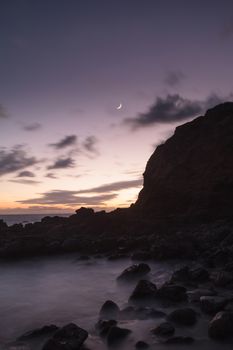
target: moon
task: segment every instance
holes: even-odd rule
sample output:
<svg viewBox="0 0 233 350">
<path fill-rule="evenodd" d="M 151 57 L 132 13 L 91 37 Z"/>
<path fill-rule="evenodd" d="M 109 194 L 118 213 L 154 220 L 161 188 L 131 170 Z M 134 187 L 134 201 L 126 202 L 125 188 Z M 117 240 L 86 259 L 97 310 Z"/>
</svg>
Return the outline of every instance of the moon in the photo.
<svg viewBox="0 0 233 350">
<path fill-rule="evenodd" d="M 122 103 L 120 103 L 119 106 L 116 107 L 117 111 L 118 110 L 122 109 Z"/>
</svg>

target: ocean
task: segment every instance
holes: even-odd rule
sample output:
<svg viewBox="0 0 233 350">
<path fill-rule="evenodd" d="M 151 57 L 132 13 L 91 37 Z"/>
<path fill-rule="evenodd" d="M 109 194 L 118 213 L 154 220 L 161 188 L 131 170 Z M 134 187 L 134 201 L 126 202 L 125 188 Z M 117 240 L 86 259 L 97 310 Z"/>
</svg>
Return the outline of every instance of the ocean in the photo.
<svg viewBox="0 0 233 350">
<path fill-rule="evenodd" d="M 67 217 L 71 215 L 72 215 L 72 213 L 68 213 L 62 214 L 61 213 L 57 214 L 16 214 L 0 215 L 0 220 L 2 219 L 3 221 L 7 223 L 8 226 L 21 223 L 23 224 L 32 223 L 36 222 L 41 221 L 42 218 L 46 216 L 58 216 Z"/>
</svg>

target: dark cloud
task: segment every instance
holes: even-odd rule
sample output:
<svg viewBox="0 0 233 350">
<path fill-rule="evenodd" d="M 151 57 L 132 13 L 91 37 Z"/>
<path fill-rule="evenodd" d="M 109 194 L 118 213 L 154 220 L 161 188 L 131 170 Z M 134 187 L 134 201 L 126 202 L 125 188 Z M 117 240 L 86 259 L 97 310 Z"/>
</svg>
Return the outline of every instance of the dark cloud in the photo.
<svg viewBox="0 0 233 350">
<path fill-rule="evenodd" d="M 124 181 L 117 182 L 106 184 L 104 184 L 100 186 L 88 189 L 81 190 L 77 192 L 78 194 L 85 193 L 103 193 L 117 191 L 129 188 L 139 187 L 142 186 L 143 182 L 143 180 L 141 179 L 136 179 L 138 180 Z"/>
<path fill-rule="evenodd" d="M 96 146 L 98 142 L 98 140 L 95 136 L 91 135 L 93 136 L 88 136 L 83 143 L 83 146 L 85 150 L 93 154 L 98 154 L 98 150 L 97 150 Z"/>
<path fill-rule="evenodd" d="M 42 128 L 42 125 L 40 123 L 36 122 L 34 123 L 28 124 L 23 126 L 23 129 L 26 131 L 36 131 Z"/>
<path fill-rule="evenodd" d="M 74 167 L 75 163 L 73 159 L 70 157 L 66 158 L 62 158 L 58 159 L 54 162 L 55 163 L 47 167 L 47 169 L 59 169 L 70 168 Z"/>
<path fill-rule="evenodd" d="M 15 180 L 17 179 L 11 179 L 13 180 L 9 180 L 10 182 L 22 184 L 27 185 L 36 185 L 42 182 L 38 181 L 25 179 Z"/>
<path fill-rule="evenodd" d="M 52 173 L 48 173 L 45 175 L 47 178 L 56 179 L 58 178 Z"/>
<path fill-rule="evenodd" d="M 7 118 L 9 116 L 5 108 L 1 103 L 0 105 L 0 118 Z"/>
<path fill-rule="evenodd" d="M 183 97 L 178 94 L 171 95 L 169 94 L 164 98 L 158 97 L 155 102 L 150 108 L 147 112 L 139 114 L 136 118 L 128 118 L 124 120 L 124 124 L 130 125 L 133 130 L 138 128 L 145 127 L 158 123 L 169 123 L 182 121 L 186 120 L 191 119 L 203 113 L 209 108 L 211 108 L 220 103 L 224 102 L 228 100 L 232 100 L 233 94 L 229 94 L 228 96 L 222 97 L 216 94 L 212 94 L 203 101 L 191 100 Z"/>
<path fill-rule="evenodd" d="M 0 176 L 3 175 L 15 172 L 30 166 L 37 164 L 39 161 L 34 157 L 30 157 L 25 150 L 22 145 L 18 145 L 9 150 L 4 149 L 6 148 L 1 148 L 0 151 Z"/>
<path fill-rule="evenodd" d="M 164 81 L 165 81 L 166 84 L 172 87 L 179 85 L 182 80 L 185 79 L 185 76 L 183 72 L 179 71 L 169 71 L 166 76 Z"/>
<path fill-rule="evenodd" d="M 116 195 L 118 194 L 106 194 L 88 197 L 86 196 L 76 196 L 77 192 L 75 191 L 55 190 L 43 193 L 41 197 L 40 198 L 36 198 L 18 201 L 17 202 L 26 204 L 53 205 L 59 204 L 66 205 L 77 205 L 75 206 L 84 205 L 100 205 L 104 203 L 109 200 L 113 199 L 118 196 Z"/>
<path fill-rule="evenodd" d="M 25 170 L 25 171 L 20 172 L 17 176 L 18 177 L 35 177 L 35 174 L 33 172 Z"/>
<path fill-rule="evenodd" d="M 69 136 L 65 136 L 63 139 L 62 138 L 59 142 L 50 144 L 50 146 L 55 148 L 56 149 L 61 149 L 71 146 L 75 145 L 77 141 L 77 136 L 75 135 L 67 135 Z"/>
</svg>

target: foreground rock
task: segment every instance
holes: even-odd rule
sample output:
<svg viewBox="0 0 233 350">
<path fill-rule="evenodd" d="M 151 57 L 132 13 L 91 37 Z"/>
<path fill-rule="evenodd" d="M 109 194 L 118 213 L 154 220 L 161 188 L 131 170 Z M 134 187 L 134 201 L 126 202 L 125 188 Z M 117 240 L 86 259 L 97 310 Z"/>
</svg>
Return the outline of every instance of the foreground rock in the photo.
<svg viewBox="0 0 233 350">
<path fill-rule="evenodd" d="M 208 333 L 209 331 L 209 336 L 212 338 L 220 339 L 229 337 L 233 335 L 233 312 L 230 312 L 222 311 L 218 313 L 217 313 L 214 318 L 210 321 L 209 326 Z"/>
<path fill-rule="evenodd" d="M 106 337 L 112 327 L 117 325 L 117 321 L 115 320 L 99 320 L 95 327 L 101 337 Z"/>
<path fill-rule="evenodd" d="M 88 336 L 88 332 L 83 329 L 72 323 L 69 324 L 56 331 L 52 338 L 49 339 L 44 345 L 42 349 L 43 350 L 77 350 L 81 349 L 82 346 Z"/>
<path fill-rule="evenodd" d="M 108 333 L 107 338 L 107 342 L 109 346 L 116 345 L 123 341 L 131 332 L 131 330 L 125 328 L 121 328 L 116 326 L 112 326 L 114 327 L 111 327 Z"/>
<path fill-rule="evenodd" d="M 185 344 L 183 345 L 187 344 L 190 344 L 194 342 L 194 338 L 190 337 L 180 336 L 177 336 L 169 338 L 163 342 L 166 344 L 181 344 L 179 345 Z"/>
<path fill-rule="evenodd" d="M 181 308 L 183 309 L 178 309 L 172 312 L 168 315 L 168 319 L 174 322 L 179 324 L 184 325 L 190 326 L 195 324 L 197 320 L 196 312 L 193 309 L 189 308 Z"/>
<path fill-rule="evenodd" d="M 169 336 L 173 334 L 174 334 L 175 330 L 174 326 L 170 323 L 168 322 L 164 322 L 162 323 L 150 331 L 153 333 L 153 334 L 161 336 Z"/>
<path fill-rule="evenodd" d="M 133 292 L 130 297 L 130 300 L 135 301 L 139 300 L 143 300 L 148 299 L 148 301 L 151 299 L 155 298 L 157 294 L 157 288 L 155 284 L 149 281 L 145 280 L 140 280 L 136 286 Z"/>
<path fill-rule="evenodd" d="M 40 328 L 30 331 L 27 332 L 18 338 L 18 340 L 22 341 L 33 338 L 42 336 L 49 335 L 55 332 L 59 329 L 56 325 L 47 325 Z"/>
<path fill-rule="evenodd" d="M 151 269 L 150 269 L 149 265 L 144 263 L 139 263 L 141 264 L 135 264 L 129 267 L 122 272 L 120 276 L 118 276 L 117 280 L 120 281 L 131 281 L 136 279 L 141 278 L 149 273 Z"/>
<path fill-rule="evenodd" d="M 101 308 L 100 313 L 100 318 L 103 319 L 110 320 L 119 318 L 118 317 L 118 313 L 119 315 L 120 310 L 117 304 L 111 300 L 107 300 L 103 305 Z"/>
<path fill-rule="evenodd" d="M 223 297 L 209 296 L 202 296 L 200 299 L 200 305 L 202 310 L 206 313 L 211 314 L 215 314 L 223 309 L 227 304 L 229 300 Z"/>
<path fill-rule="evenodd" d="M 165 283 L 163 286 L 158 289 L 157 293 L 157 297 L 168 300 L 176 302 L 180 302 L 188 300 L 187 299 L 186 289 L 185 287 L 173 284 L 169 284 Z"/>
</svg>

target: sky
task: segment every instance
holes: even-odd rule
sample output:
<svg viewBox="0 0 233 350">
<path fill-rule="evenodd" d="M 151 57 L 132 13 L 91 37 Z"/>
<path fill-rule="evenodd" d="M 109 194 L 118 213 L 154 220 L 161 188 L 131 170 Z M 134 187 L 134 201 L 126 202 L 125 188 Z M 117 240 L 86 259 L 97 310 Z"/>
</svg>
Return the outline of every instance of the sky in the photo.
<svg viewBox="0 0 233 350">
<path fill-rule="evenodd" d="M 173 134 L 176 126 L 205 113 L 206 109 L 210 108 L 221 102 L 233 99 L 233 0 L 80 0 L 0 0 L 0 214 L 13 213 L 49 213 L 72 212 L 82 206 L 111 210 L 117 207 L 126 207 L 135 201 L 143 183 L 143 173 L 148 159 L 157 146 Z"/>
</svg>

